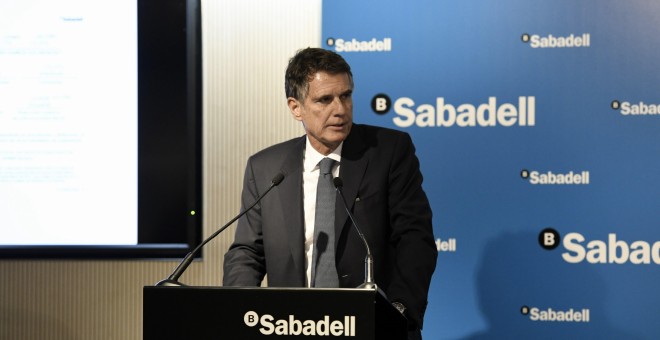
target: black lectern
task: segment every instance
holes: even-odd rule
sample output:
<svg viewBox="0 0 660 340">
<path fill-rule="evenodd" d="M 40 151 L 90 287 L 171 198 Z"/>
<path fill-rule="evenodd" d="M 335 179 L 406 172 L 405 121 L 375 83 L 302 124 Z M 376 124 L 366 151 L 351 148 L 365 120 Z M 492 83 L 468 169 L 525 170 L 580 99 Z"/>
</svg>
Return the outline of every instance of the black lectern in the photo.
<svg viewBox="0 0 660 340">
<path fill-rule="evenodd" d="M 143 289 L 143 339 L 203 339 L 226 340 L 271 339 L 307 339 L 311 338 L 376 340 L 381 339 L 407 339 L 406 319 L 375 289 L 318 289 L 296 288 L 239 288 L 217 287 L 147 287 Z"/>
</svg>

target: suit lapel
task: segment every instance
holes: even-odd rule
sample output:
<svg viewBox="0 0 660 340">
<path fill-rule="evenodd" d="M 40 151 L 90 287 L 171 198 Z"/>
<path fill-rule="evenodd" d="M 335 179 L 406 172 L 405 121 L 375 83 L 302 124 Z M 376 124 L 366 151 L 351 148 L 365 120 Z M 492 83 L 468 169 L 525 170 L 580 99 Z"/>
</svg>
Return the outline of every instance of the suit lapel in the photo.
<svg viewBox="0 0 660 340">
<path fill-rule="evenodd" d="M 365 155 L 367 144 L 364 142 L 359 125 L 353 125 L 351 132 L 343 145 L 340 172 L 339 176 L 343 182 L 343 194 L 349 209 L 352 209 L 358 194 L 358 191 L 367 167 L 368 161 Z M 347 222 L 348 216 L 340 197 L 337 197 L 335 212 L 335 224 L 336 236 L 335 241 L 339 240 L 344 228 L 352 224 Z"/>
<path fill-rule="evenodd" d="M 296 275 L 303 275 L 302 279 L 304 283 L 304 270 L 305 266 L 304 257 L 304 223 L 302 190 L 302 173 L 303 155 L 305 143 L 305 138 L 303 137 L 296 141 L 288 154 L 282 157 L 286 157 L 281 170 L 285 174 L 285 178 L 279 186 L 279 201 L 282 208 L 287 234 L 285 239 L 289 244 L 291 253 L 296 269 Z"/>
</svg>

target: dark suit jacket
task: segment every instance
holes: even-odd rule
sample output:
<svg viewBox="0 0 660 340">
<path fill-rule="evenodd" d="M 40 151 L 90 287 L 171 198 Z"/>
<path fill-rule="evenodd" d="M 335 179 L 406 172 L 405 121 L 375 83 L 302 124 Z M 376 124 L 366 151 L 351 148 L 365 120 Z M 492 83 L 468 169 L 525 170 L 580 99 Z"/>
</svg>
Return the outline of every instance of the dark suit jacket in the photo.
<svg viewBox="0 0 660 340">
<path fill-rule="evenodd" d="M 400 301 L 408 308 L 407 316 L 415 325 L 421 327 L 431 278 L 436 262 L 437 254 L 432 227 L 432 213 L 426 196 L 421 186 L 422 178 L 412 142 L 408 134 L 390 129 L 354 124 L 342 148 L 340 171 L 345 198 L 370 246 L 374 259 L 374 280 L 391 301 Z M 248 161 L 244 179 L 242 206 L 246 207 L 253 203 L 258 195 L 268 188 L 273 177 L 280 171 L 285 175 L 284 180 L 251 211 L 239 220 L 234 242 L 225 256 L 223 285 L 228 286 L 259 286 L 267 273 L 269 287 L 304 287 L 306 282 L 305 269 L 302 172 L 303 156 L 306 141 L 304 136 L 268 148 L 252 156 Z M 336 261 L 341 287 L 355 288 L 364 282 L 364 260 L 366 251 L 345 210 L 340 197 L 336 199 Z"/>
</svg>

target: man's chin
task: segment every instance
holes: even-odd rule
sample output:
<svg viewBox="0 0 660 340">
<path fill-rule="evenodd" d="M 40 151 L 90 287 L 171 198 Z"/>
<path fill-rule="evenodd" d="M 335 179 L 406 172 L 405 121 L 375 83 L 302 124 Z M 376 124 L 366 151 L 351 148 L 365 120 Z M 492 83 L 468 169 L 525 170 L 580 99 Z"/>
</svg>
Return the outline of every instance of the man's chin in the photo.
<svg viewBox="0 0 660 340">
<path fill-rule="evenodd" d="M 349 133 L 350 130 L 340 130 L 342 131 L 338 131 L 331 134 L 330 138 L 328 138 L 329 140 L 330 141 L 334 143 L 339 144 L 344 141 L 347 137 Z"/>
</svg>

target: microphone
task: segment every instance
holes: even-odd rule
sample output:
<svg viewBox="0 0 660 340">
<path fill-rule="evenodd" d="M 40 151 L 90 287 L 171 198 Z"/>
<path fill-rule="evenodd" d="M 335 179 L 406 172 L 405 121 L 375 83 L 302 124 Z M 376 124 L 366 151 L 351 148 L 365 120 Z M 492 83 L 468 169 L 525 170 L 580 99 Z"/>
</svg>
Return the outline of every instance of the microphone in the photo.
<svg viewBox="0 0 660 340">
<path fill-rule="evenodd" d="M 356 288 L 375 289 L 380 291 L 373 279 L 373 257 L 370 248 L 366 239 L 364 235 L 355 220 L 352 214 L 349 209 L 342 191 L 343 185 L 343 181 L 338 177 L 333 178 L 333 183 L 335 187 L 337 192 L 341 198 L 341 200 L 350 219 L 365 247 L 367 254 L 365 258 L 365 282 Z"/>
<path fill-rule="evenodd" d="M 285 176 L 281 171 L 274 176 L 268 189 L 255 200 L 255 202 L 228 222 L 197 246 L 195 249 L 188 253 L 175 269 L 170 276 L 166 279 L 160 281 L 154 286 L 183 286 L 183 284 L 177 281 L 179 278 L 192 262 L 195 254 L 199 252 L 207 243 L 213 239 L 233 223 L 248 212 L 264 197 L 276 186 L 281 183 Z"/>
</svg>

